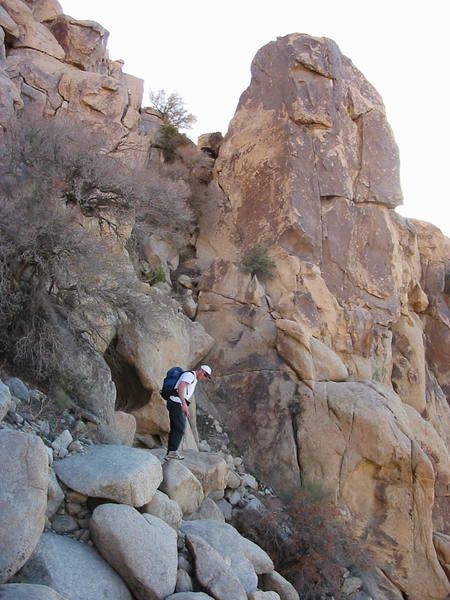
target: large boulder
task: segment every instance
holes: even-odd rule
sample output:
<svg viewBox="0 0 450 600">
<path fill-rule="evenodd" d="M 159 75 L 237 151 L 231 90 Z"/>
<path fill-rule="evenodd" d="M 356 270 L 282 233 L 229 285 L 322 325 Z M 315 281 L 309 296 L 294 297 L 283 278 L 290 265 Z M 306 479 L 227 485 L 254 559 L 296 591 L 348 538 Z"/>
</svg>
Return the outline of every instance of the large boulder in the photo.
<svg viewBox="0 0 450 600">
<path fill-rule="evenodd" d="M 133 444 L 136 431 L 136 420 L 134 416 L 128 413 L 120 411 L 116 411 L 114 414 L 114 428 L 115 432 L 119 439 L 122 444 L 128 446 L 132 446 Z"/>
<path fill-rule="evenodd" d="M 314 394 L 303 387 L 302 412 L 298 417 L 299 460 L 305 480 L 311 482 L 324 482 L 351 519 L 352 534 L 358 537 L 367 534 L 367 540 L 377 564 L 382 564 L 384 573 L 400 589 L 407 591 L 408 596 L 418 600 L 431 594 L 438 598 L 445 598 L 450 590 L 449 583 L 438 561 L 432 542 L 432 510 L 436 480 L 446 482 L 450 469 L 447 452 L 442 448 L 442 442 L 429 423 L 422 428 L 423 420 L 415 410 L 407 405 L 388 387 L 373 382 L 317 383 Z M 384 543 L 387 537 L 396 540 L 395 547 Z"/>
<path fill-rule="evenodd" d="M 184 514 L 190 514 L 196 511 L 203 500 L 204 496 L 202 486 L 198 479 L 180 461 L 172 459 L 165 462 L 163 466 L 163 480 L 160 486 L 160 490 L 179 505 Z"/>
<path fill-rule="evenodd" d="M 2 541 L 2 550 L 0 554 L 0 583 L 5 583 L 22 567 L 32 554 L 44 529 L 47 500 L 48 472 L 48 456 L 46 448 L 41 439 L 36 436 L 10 430 L 1 430 L 0 435 L 0 453 L 2 457 L 2 465 L 0 481 L 0 537 Z"/>
<path fill-rule="evenodd" d="M 197 451 L 188 449 L 182 451 L 185 458 L 182 463 L 196 478 L 202 485 L 204 495 L 207 496 L 211 491 L 222 490 L 226 487 L 228 472 L 228 468 L 226 463 L 222 457 L 218 454 Z M 153 450 L 152 453 L 157 456 L 160 460 L 164 460 L 165 452 L 164 448 L 157 450 Z"/>
<path fill-rule="evenodd" d="M 65 52 L 55 38 L 43 24 L 36 20 L 31 9 L 26 3 L 19 0 L 3 0 L 3 6 L 11 17 L 19 27 L 19 34 L 17 38 L 13 40 L 12 45 L 17 48 L 31 48 L 60 60 L 64 60 L 65 56 Z"/>
<path fill-rule="evenodd" d="M 44 533 L 33 555 L 16 577 L 17 581 L 24 583 L 37 584 L 50 587 L 68 600 L 105 600 L 112 598 L 119 600 L 132 600 L 131 595 L 124 583 L 114 570 L 90 547 L 65 536 Z"/>
<path fill-rule="evenodd" d="M 62 14 L 63 12 L 62 8 L 58 0 L 24 0 L 31 10 L 35 19 L 40 22 L 44 22 L 48 21 L 57 16 Z"/>
<path fill-rule="evenodd" d="M 169 498 L 166 494 L 159 490 L 157 490 L 150 502 L 141 507 L 141 512 L 151 514 L 161 519 L 175 529 L 179 529 L 183 516 L 182 511 L 177 502 Z"/>
<path fill-rule="evenodd" d="M 262 579 L 263 581 L 263 585 L 265 590 L 277 592 L 281 600 L 299 600 L 299 595 L 292 584 L 276 571 L 272 571 L 272 572 L 265 574 Z"/>
<path fill-rule="evenodd" d="M 0 381 L 0 420 L 1 422 L 9 410 L 11 406 L 11 394 L 9 388 L 5 384 Z"/>
<path fill-rule="evenodd" d="M 268 555 L 259 547 L 239 534 L 235 528 L 228 524 L 216 521 L 202 520 L 184 521 L 181 529 L 187 535 L 192 535 L 201 538 L 219 553 L 239 580 L 247 593 L 257 589 L 257 574 L 269 573 L 275 568 Z"/>
<path fill-rule="evenodd" d="M 108 56 L 106 47 L 108 36 L 108 32 L 100 25 L 93 21 L 78 21 L 67 15 L 59 14 L 53 20 L 47 19 L 47 26 L 48 28 L 65 52 L 65 61 L 78 67 L 86 71 L 91 71 L 105 73 L 108 67 L 107 62 Z"/>
<path fill-rule="evenodd" d="M 54 466 L 57 476 L 70 488 L 88 496 L 99 497 L 134 506 L 141 506 L 150 501 L 162 480 L 162 471 L 160 462 L 148 451 L 144 450 L 115 445 L 96 445 L 88 449 L 85 454 L 77 454 L 55 462 Z"/>
<path fill-rule="evenodd" d="M 232 570 L 217 551 L 213 548 L 203 539 L 194 535 L 187 535 L 186 539 L 188 547 L 195 558 L 195 570 L 197 578 L 201 584 L 212 596 L 218 600 L 226 600 L 231 597 L 236 600 L 247 600 L 247 595 L 241 583 Z"/>
<path fill-rule="evenodd" d="M 118 337 L 117 350 L 123 361 L 135 369 L 143 387 L 150 392 L 161 389 L 163 380 L 168 368 L 177 364 L 183 365 L 187 368 L 194 366 L 201 360 L 214 344 L 214 340 L 205 330 L 200 323 L 195 323 L 178 311 L 178 306 L 169 299 L 154 291 L 150 290 L 149 295 L 152 300 L 142 305 L 141 318 L 122 324 L 118 330 Z"/>
<path fill-rule="evenodd" d="M 148 514 L 141 514 L 131 507 L 122 505 L 103 504 L 95 509 L 90 522 L 91 534 L 96 546 L 104 557 L 122 577 L 127 583 L 138 600 L 163 600 L 175 591 L 177 571 L 177 536 L 174 530 L 159 518 Z"/>
</svg>

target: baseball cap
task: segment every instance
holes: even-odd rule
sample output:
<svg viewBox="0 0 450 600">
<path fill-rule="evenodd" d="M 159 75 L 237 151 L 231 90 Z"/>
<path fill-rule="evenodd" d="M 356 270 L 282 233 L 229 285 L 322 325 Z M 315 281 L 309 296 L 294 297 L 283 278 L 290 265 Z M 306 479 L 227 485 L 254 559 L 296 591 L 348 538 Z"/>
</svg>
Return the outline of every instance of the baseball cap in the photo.
<svg viewBox="0 0 450 600">
<path fill-rule="evenodd" d="M 207 365 L 201 365 L 201 370 L 203 370 L 209 379 L 211 377 L 212 371 L 211 367 Z"/>
</svg>

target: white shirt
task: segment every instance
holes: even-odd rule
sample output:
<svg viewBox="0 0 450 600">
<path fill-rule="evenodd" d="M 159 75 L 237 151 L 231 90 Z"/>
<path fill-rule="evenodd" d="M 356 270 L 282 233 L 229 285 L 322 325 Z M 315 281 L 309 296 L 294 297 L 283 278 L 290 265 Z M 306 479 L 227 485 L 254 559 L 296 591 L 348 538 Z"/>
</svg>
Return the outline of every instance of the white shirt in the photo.
<svg viewBox="0 0 450 600">
<path fill-rule="evenodd" d="M 185 399 L 188 401 L 193 394 L 197 383 L 197 377 L 195 372 L 188 371 L 182 374 L 178 380 L 176 386 L 175 384 L 175 389 L 177 389 L 181 382 L 185 382 L 188 384 L 185 390 Z M 182 404 L 181 399 L 177 396 L 170 396 L 170 400 Z"/>
</svg>

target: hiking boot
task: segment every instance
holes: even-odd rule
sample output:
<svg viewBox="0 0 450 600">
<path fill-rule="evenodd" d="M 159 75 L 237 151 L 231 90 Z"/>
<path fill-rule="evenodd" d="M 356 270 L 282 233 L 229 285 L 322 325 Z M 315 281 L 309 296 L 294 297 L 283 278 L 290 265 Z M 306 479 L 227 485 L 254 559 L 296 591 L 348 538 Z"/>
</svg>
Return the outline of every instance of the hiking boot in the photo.
<svg viewBox="0 0 450 600">
<path fill-rule="evenodd" d="M 166 456 L 167 459 L 174 459 L 183 460 L 185 457 L 177 451 L 169 451 Z"/>
</svg>

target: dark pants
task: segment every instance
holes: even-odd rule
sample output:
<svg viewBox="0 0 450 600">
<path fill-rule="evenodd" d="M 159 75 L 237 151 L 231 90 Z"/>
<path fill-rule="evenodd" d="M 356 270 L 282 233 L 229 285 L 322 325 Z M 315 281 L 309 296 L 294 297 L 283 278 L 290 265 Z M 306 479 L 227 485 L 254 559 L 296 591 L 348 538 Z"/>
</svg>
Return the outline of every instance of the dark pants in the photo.
<svg viewBox="0 0 450 600">
<path fill-rule="evenodd" d="M 186 422 L 186 418 L 182 410 L 182 405 L 169 399 L 167 402 L 167 407 L 169 412 L 170 424 L 170 431 L 168 441 L 168 451 L 176 451 L 180 444 L 185 430 Z"/>
</svg>

